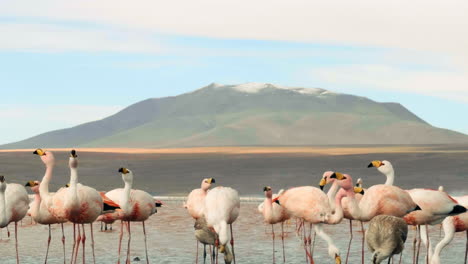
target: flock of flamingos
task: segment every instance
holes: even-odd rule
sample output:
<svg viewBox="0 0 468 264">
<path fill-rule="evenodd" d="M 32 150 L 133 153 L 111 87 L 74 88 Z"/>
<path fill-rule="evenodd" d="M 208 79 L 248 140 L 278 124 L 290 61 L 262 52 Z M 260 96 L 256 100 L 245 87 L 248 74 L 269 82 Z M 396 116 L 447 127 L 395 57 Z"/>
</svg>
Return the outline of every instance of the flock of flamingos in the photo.
<svg viewBox="0 0 468 264">
<path fill-rule="evenodd" d="M 371 258 L 372 263 L 380 263 L 387 258 L 389 264 L 393 255 L 401 253 L 408 234 L 408 225 L 415 226 L 419 242 L 417 251 L 413 248 L 413 263 L 418 263 L 419 247 L 421 240 L 427 248 L 426 263 L 435 264 L 440 263 L 440 252 L 453 238 L 455 232 L 466 231 L 468 240 L 468 214 L 465 207 L 468 207 L 468 196 L 451 197 L 441 188 L 435 190 L 420 188 L 405 190 L 393 185 L 394 179 L 394 170 L 390 161 L 371 161 L 368 167 L 374 167 L 387 177 L 386 182 L 363 189 L 359 180 L 355 186 L 350 175 L 326 170 L 317 187 L 307 186 L 291 188 L 274 195 L 272 188 L 268 186 L 264 188 L 265 200 L 257 209 L 263 214 L 265 223 L 271 224 L 273 235 L 273 264 L 275 260 L 273 225 L 279 223 L 283 231 L 283 223 L 290 218 L 296 219 L 296 231 L 301 234 L 307 263 L 314 263 L 311 235 L 312 230 L 328 244 L 328 256 L 336 263 L 342 263 L 340 251 L 334 244 L 333 240 L 324 230 L 322 226 L 338 224 L 345 218 L 350 220 L 350 230 L 353 220 L 360 221 L 363 232 L 362 249 L 362 263 L 364 263 L 364 240 L 372 254 Z M 29 214 L 38 224 L 49 225 L 49 237 L 45 262 L 46 264 L 50 241 L 50 224 L 61 224 L 64 261 L 66 261 L 63 222 L 73 222 L 73 248 L 71 256 L 71 263 L 76 263 L 80 246 L 82 243 L 82 259 L 85 264 L 85 224 L 90 224 L 90 230 L 93 260 L 95 264 L 93 228 L 92 223 L 97 220 L 108 224 L 120 219 L 121 227 L 117 263 L 120 263 L 121 247 L 124 226 L 129 234 L 126 263 L 130 263 L 130 222 L 142 222 L 145 244 L 146 262 L 149 263 L 147 250 L 145 222 L 151 215 L 156 213 L 159 202 L 152 196 L 144 191 L 132 189 L 134 175 L 131 170 L 122 167 L 118 170 L 122 175 L 124 187 L 104 193 L 79 183 L 77 170 L 78 164 L 76 151 L 72 150 L 69 157 L 70 183 L 54 193 L 49 191 L 49 183 L 52 177 L 55 161 L 53 152 L 37 149 L 34 153 L 40 157 L 46 168 L 42 181 L 30 181 L 26 183 L 36 195 L 31 203 L 28 194 L 23 185 L 13 183 L 7 184 L 4 176 L 0 176 L 0 228 L 7 227 L 9 223 L 15 223 L 16 259 L 19 264 L 17 232 L 17 223 Z M 229 187 L 210 187 L 216 181 L 212 178 L 202 179 L 201 188 L 195 189 L 189 194 L 184 205 L 188 212 L 195 220 L 195 235 L 198 242 L 204 243 L 204 261 L 206 261 L 206 245 L 212 246 L 210 261 L 218 263 L 218 253 L 223 253 L 225 263 L 236 263 L 232 225 L 239 216 L 240 199 L 237 191 Z M 434 252 L 429 239 L 427 225 L 442 224 L 445 236 L 435 247 Z M 327 193 L 323 192 L 324 185 L 331 185 Z M 364 230 L 363 222 L 369 222 L 367 230 Z M 283 238 L 283 262 L 286 261 Z M 345 262 L 348 263 L 350 240 Z M 465 264 L 468 255 L 465 251 Z"/>
</svg>

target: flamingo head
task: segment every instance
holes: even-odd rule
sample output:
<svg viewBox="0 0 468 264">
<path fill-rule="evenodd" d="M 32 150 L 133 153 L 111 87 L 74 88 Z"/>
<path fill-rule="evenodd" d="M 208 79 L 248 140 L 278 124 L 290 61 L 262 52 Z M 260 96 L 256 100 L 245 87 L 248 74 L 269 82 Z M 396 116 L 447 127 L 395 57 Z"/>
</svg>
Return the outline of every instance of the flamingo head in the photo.
<svg viewBox="0 0 468 264">
<path fill-rule="evenodd" d="M 132 183 L 133 181 L 133 174 L 131 170 L 121 167 L 123 168 L 119 168 L 118 173 L 119 171 L 122 175 L 122 178 L 125 183 Z"/>
<path fill-rule="evenodd" d="M 374 167 L 382 173 L 386 175 L 393 172 L 394 171 L 393 168 L 392 164 L 389 161 L 385 160 L 382 161 L 378 160 L 373 160 L 368 166 L 368 168 Z"/>
<path fill-rule="evenodd" d="M 266 186 L 266 188 L 265 186 L 263 190 L 264 192 L 266 197 L 268 198 L 272 198 L 272 188 L 270 186 Z"/>
<path fill-rule="evenodd" d="M 77 155 L 75 150 L 71 150 L 71 151 L 69 159 L 69 167 L 72 168 L 77 168 L 78 164 Z"/>
<path fill-rule="evenodd" d="M 339 186 L 344 189 L 346 190 L 350 190 L 354 188 L 351 176 L 347 174 L 343 174 L 338 172 L 334 172 L 330 177 L 330 179 L 334 179 L 337 180 Z"/>
<path fill-rule="evenodd" d="M 335 179 L 330 177 L 335 173 L 332 171 L 327 171 L 323 173 L 323 176 L 319 184 L 321 190 L 323 190 L 324 186 L 328 184 L 329 183 L 333 183 Z"/>
<path fill-rule="evenodd" d="M 40 182 L 38 181 L 28 181 L 25 185 L 26 187 L 30 187 L 33 192 L 38 194 L 39 192 L 39 188 Z"/>
<path fill-rule="evenodd" d="M 213 178 L 207 178 L 203 179 L 201 186 L 201 189 L 205 190 L 205 191 L 209 189 L 210 188 L 212 183 L 216 183 L 215 179 Z"/>
<path fill-rule="evenodd" d="M 45 151 L 39 148 L 33 152 L 33 154 L 40 156 L 41 159 L 43 163 L 47 166 L 51 166 L 55 165 L 55 159 L 53 153 L 49 151 Z"/>
<path fill-rule="evenodd" d="M 6 188 L 5 177 L 2 175 L 0 175 L 0 192 L 5 192 Z"/>
</svg>

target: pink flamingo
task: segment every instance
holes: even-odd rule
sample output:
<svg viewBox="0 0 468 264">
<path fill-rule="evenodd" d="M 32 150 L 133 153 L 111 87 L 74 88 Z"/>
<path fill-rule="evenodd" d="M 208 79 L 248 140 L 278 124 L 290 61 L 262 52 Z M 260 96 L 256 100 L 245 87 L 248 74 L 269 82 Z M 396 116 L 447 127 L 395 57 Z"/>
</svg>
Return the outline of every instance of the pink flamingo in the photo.
<svg viewBox="0 0 468 264">
<path fill-rule="evenodd" d="M 430 262 L 431 250 L 430 242 L 427 230 L 427 225 L 432 225 L 439 224 L 448 216 L 460 214 L 465 212 L 467 209 L 460 205 L 450 196 L 442 190 L 437 190 L 417 188 L 415 189 L 407 190 L 412 200 L 418 205 L 421 210 L 417 210 L 409 213 L 404 218 L 407 224 L 417 226 L 417 228 L 420 232 L 421 239 L 419 241 L 418 246 L 417 255 L 415 255 L 416 261 L 419 254 L 419 249 L 421 240 L 426 245 L 428 253 L 426 259 Z M 376 160 L 370 163 L 367 167 L 376 167 L 380 172 L 386 176 L 386 185 L 393 185 L 395 174 L 392 164 L 386 160 L 382 161 Z M 416 235 L 415 238 L 420 235 Z"/>
<path fill-rule="evenodd" d="M 48 186 L 52 175 L 54 160 L 53 153 L 38 149 L 33 153 L 40 156 L 46 167 L 46 172 L 40 186 L 40 194 L 50 213 L 60 220 L 65 219 L 74 224 L 74 239 L 75 237 L 75 227 L 77 227 L 78 235 L 74 241 L 72 253 L 72 262 L 76 263 L 80 241 L 83 245 L 83 263 L 85 263 L 85 242 L 86 238 L 84 224 L 90 224 L 92 244 L 93 260 L 95 263 L 94 243 L 93 228 L 92 224 L 103 211 L 103 201 L 100 194 L 95 189 L 78 183 L 78 175 L 77 168 L 78 164 L 76 151 L 72 149 L 69 161 L 70 173 L 70 188 L 60 188 L 55 194 L 49 193 Z M 83 236 L 81 236 L 80 229 L 80 223 L 83 230 Z"/>
<path fill-rule="evenodd" d="M 27 192 L 25 188 L 19 184 L 12 183 L 8 184 L 5 182 L 5 178 L 2 174 L 0 177 L 0 228 L 7 227 L 9 223 L 14 222 L 15 224 L 15 243 L 17 264 L 19 261 L 18 246 L 17 231 L 17 222 L 22 220 L 25 216 L 29 208 L 29 198 Z"/>
<path fill-rule="evenodd" d="M 120 172 L 125 185 L 123 189 L 121 188 L 115 189 L 106 193 L 106 196 L 120 206 L 121 210 L 111 214 L 106 214 L 99 218 L 102 222 L 102 219 L 108 219 L 121 220 L 121 230 L 119 242 L 119 256 L 118 263 L 120 263 L 121 244 L 123 235 L 123 223 L 127 221 L 127 230 L 129 235 L 128 240 L 127 254 L 126 263 L 130 263 L 130 243 L 131 239 L 130 222 L 142 222 L 144 237 L 146 257 L 147 263 L 149 263 L 147 248 L 146 232 L 145 227 L 145 222 L 149 217 L 157 212 L 155 201 L 151 195 L 141 190 L 132 189 L 133 181 L 133 175 L 132 171 L 126 168 L 121 168 L 117 171 Z"/>
<path fill-rule="evenodd" d="M 335 198 L 335 208 L 334 212 L 329 203 L 329 199 L 325 193 L 319 189 L 311 186 L 303 186 L 288 189 L 281 195 L 272 201 L 277 200 L 282 207 L 286 209 L 287 213 L 291 216 L 303 219 L 304 221 L 314 225 L 315 230 L 317 234 L 328 243 L 328 252 L 330 257 L 334 259 L 336 263 L 341 263 L 341 259 L 339 255 L 339 251 L 332 240 L 323 230 L 322 223 L 333 224 L 337 224 L 343 219 L 343 212 L 341 204 L 341 200 L 345 195 L 337 195 Z M 308 259 L 313 263 L 313 258 L 308 250 L 305 242 L 304 247 Z M 322 187 L 327 184 L 326 178 L 322 178 L 319 185 Z M 338 184 L 340 185 L 349 183 L 340 181 Z M 333 174 L 333 172 L 325 172 L 328 174 Z M 309 235 L 309 242 L 310 240 L 310 233 Z M 338 179 L 342 180 L 343 178 Z"/>
<path fill-rule="evenodd" d="M 289 215 L 283 207 L 278 204 L 273 202 L 272 199 L 273 193 L 271 187 L 267 186 L 268 187 L 264 187 L 265 199 L 263 204 L 262 213 L 264 217 L 265 222 L 271 225 L 272 229 L 273 245 L 273 263 L 275 263 L 275 245 L 274 241 L 275 237 L 274 228 L 274 224 L 281 223 L 281 233 L 283 253 L 283 262 L 285 262 L 284 238 L 284 221 L 291 219 Z"/>
<path fill-rule="evenodd" d="M 62 234 L 63 253 L 64 257 L 64 263 L 66 262 L 65 249 L 65 238 L 64 234 L 63 223 L 68 222 L 64 219 L 59 219 L 53 216 L 48 210 L 44 203 L 41 203 L 41 199 L 39 190 L 40 182 L 38 181 L 28 181 L 25 186 L 29 186 L 34 193 L 35 193 L 31 208 L 31 216 L 33 220 L 37 223 L 44 225 L 48 225 L 49 230 L 49 234 L 45 260 L 44 264 L 47 263 L 49 249 L 51 238 L 51 224 L 61 224 Z"/>
<path fill-rule="evenodd" d="M 202 179 L 201 188 L 195 189 L 191 191 L 187 198 L 187 201 L 184 207 L 188 210 L 189 214 L 196 220 L 203 217 L 204 206 L 205 198 L 210 187 L 212 183 L 215 183 L 215 179 L 211 178 Z M 198 264 L 198 256 L 199 240 L 196 240 L 197 251 L 196 258 Z M 204 256 L 206 256 L 206 244 L 204 244 Z"/>
<path fill-rule="evenodd" d="M 436 246 L 434 250 L 434 254 L 432 256 L 431 260 L 431 264 L 440 264 L 440 254 L 443 248 L 450 243 L 453 239 L 455 232 L 461 232 L 465 231 L 467 240 L 466 245 L 464 263 L 467 264 L 468 246 L 468 212 L 455 216 L 450 216 L 446 218 L 442 221 L 442 226 L 444 230 L 444 237 Z M 468 196 L 463 196 L 461 197 L 456 197 L 456 200 L 462 205 L 466 207 L 468 206 Z"/>
<path fill-rule="evenodd" d="M 420 209 L 414 202 L 406 191 L 394 186 L 380 184 L 372 186 L 366 190 L 360 202 L 359 203 L 355 197 L 354 188 L 351 187 L 347 192 L 349 211 L 352 217 L 357 220 L 364 221 L 370 221 L 374 217 L 378 215 L 390 215 L 398 217 L 401 217 L 414 210 Z M 362 247 L 362 262 L 364 262 L 364 247 Z M 342 176 L 340 173 L 336 173 L 332 177 Z M 362 225 L 363 237 L 364 242 L 365 231 Z M 346 177 L 350 177 L 348 174 Z"/>
</svg>

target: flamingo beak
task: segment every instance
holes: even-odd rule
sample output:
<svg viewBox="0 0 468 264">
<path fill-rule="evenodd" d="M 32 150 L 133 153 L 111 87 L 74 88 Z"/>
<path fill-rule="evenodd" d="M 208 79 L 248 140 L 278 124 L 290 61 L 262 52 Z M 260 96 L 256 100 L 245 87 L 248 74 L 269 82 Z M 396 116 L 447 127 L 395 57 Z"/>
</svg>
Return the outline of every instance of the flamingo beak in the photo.
<svg viewBox="0 0 468 264">
<path fill-rule="evenodd" d="M 33 187 L 37 185 L 34 181 L 29 181 L 24 185 L 27 187 Z"/>
<path fill-rule="evenodd" d="M 319 184 L 321 190 L 323 190 L 324 186 L 328 183 L 327 182 L 326 178 L 322 178 Z"/>
<path fill-rule="evenodd" d="M 364 195 L 364 189 L 361 187 L 354 187 L 354 193 L 358 193 Z"/>
<path fill-rule="evenodd" d="M 347 178 L 341 173 L 337 172 L 336 172 L 334 173 L 329 177 L 332 178 L 336 178 L 338 180 L 342 180 Z"/>
<path fill-rule="evenodd" d="M 208 183 L 213 184 L 211 183 L 216 183 L 215 179 L 213 178 L 209 178 L 208 181 Z"/>
<path fill-rule="evenodd" d="M 335 264 L 341 264 L 341 259 L 339 255 L 337 254 L 335 254 Z"/>
<path fill-rule="evenodd" d="M 43 151 L 43 150 L 39 148 L 37 149 L 32 153 L 40 156 L 44 156 L 45 155 L 45 151 Z"/>
<path fill-rule="evenodd" d="M 378 160 L 375 160 L 371 162 L 368 166 L 368 168 L 375 167 L 377 168 L 381 166 L 382 164 L 382 162 Z"/>
<path fill-rule="evenodd" d="M 220 245 L 219 247 L 219 251 L 220 253 L 224 253 L 225 251 L 225 245 Z"/>
</svg>

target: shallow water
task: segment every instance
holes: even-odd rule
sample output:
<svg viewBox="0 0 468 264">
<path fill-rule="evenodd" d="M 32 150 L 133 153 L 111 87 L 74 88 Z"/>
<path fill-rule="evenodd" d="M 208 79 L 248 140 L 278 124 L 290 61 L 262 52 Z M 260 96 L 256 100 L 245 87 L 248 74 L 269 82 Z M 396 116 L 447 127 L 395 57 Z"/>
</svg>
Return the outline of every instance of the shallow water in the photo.
<svg viewBox="0 0 468 264">
<path fill-rule="evenodd" d="M 180 202 L 171 201 L 166 203 L 159 211 L 146 222 L 148 245 L 148 252 L 151 263 L 195 263 L 196 245 L 193 233 L 193 221 Z M 272 263 L 272 251 L 271 226 L 264 225 L 262 217 L 257 211 L 257 203 L 245 202 L 241 204 L 241 213 L 238 219 L 234 224 L 235 252 L 238 263 Z M 23 225 L 19 227 L 19 247 L 21 263 L 43 263 L 46 249 L 48 232 L 46 226 L 30 225 L 29 216 L 23 220 Z M 96 263 L 116 263 L 118 258 L 117 254 L 120 224 L 114 224 L 113 231 L 100 232 L 100 223 L 94 223 L 94 229 L 96 256 Z M 285 243 L 286 257 L 287 263 L 305 263 L 305 256 L 301 240 L 294 233 L 295 222 L 291 221 L 285 228 L 286 232 Z M 452 243 L 443 250 L 441 259 L 443 263 L 463 263 L 465 248 L 465 233 L 457 233 Z M 342 259 L 344 263 L 349 237 L 349 220 L 343 220 L 341 224 L 333 226 L 326 226 L 326 230 L 335 241 L 341 252 Z M 0 263 L 15 263 L 14 225 L 10 224 L 10 230 L 12 237 L 7 239 L 6 229 L 1 230 L 0 253 L 1 258 Z M 132 223 L 131 228 L 132 233 L 131 242 L 131 260 L 138 256 L 142 261 L 133 263 L 145 263 L 144 241 L 141 223 Z M 60 227 L 54 226 L 52 232 L 52 238 L 48 263 L 63 263 L 63 258 Z M 359 224 L 355 223 L 353 227 L 354 239 L 352 245 L 349 263 L 360 263 L 361 232 Z M 317 237 L 315 245 L 314 258 L 316 263 L 334 263 L 333 259 L 328 258 L 326 242 Z M 403 263 L 412 263 L 412 246 L 413 232 L 411 228 L 403 255 Z M 73 235 L 73 228 L 72 224 L 65 224 L 67 264 L 71 253 L 71 239 Z M 282 263 L 282 256 L 280 232 L 280 227 L 278 224 L 275 228 L 276 236 L 276 263 Z M 92 263 L 89 229 L 89 224 L 86 228 L 87 235 L 86 246 L 86 263 Z M 436 243 L 440 241 L 439 234 L 439 226 L 430 227 L 431 240 Z M 127 248 L 127 237 L 126 232 L 123 239 L 122 261 L 124 261 Z M 425 249 L 421 249 L 420 263 L 424 263 Z M 366 248 L 365 263 L 370 263 L 370 254 Z M 200 246 L 200 263 L 202 263 L 202 246 Z M 81 247 L 78 263 L 81 263 Z"/>
</svg>

